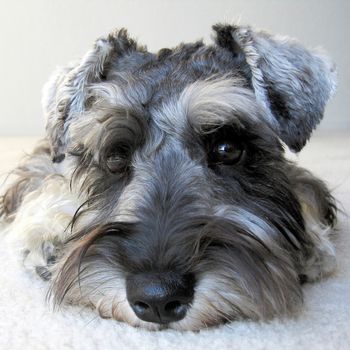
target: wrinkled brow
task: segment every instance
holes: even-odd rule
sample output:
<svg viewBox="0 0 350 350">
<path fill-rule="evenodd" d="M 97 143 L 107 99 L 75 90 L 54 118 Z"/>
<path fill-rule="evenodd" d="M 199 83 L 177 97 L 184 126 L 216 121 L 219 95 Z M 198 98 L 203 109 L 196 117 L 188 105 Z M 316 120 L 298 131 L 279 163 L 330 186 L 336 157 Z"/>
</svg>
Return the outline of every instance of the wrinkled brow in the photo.
<svg viewBox="0 0 350 350">
<path fill-rule="evenodd" d="M 237 125 L 241 126 L 245 120 L 249 120 L 249 124 L 263 120 L 262 115 L 263 111 L 256 101 L 256 97 L 251 89 L 245 86 L 241 79 L 237 78 L 227 78 L 214 79 L 200 80 L 186 86 L 180 95 L 174 96 L 174 98 L 163 105 L 156 115 L 156 123 L 164 130 L 168 132 L 185 133 L 189 126 L 194 129 L 197 133 L 204 133 L 224 125 Z"/>
<path fill-rule="evenodd" d="M 129 106 L 116 105 L 112 105 L 106 101 L 99 101 L 87 112 L 72 123 L 69 131 L 71 140 L 77 142 L 87 150 L 89 150 L 93 153 L 106 147 L 114 143 L 124 143 L 136 146 L 140 144 L 144 141 L 148 126 L 148 119 L 146 115 L 135 109 Z"/>
<path fill-rule="evenodd" d="M 259 121 L 261 112 L 258 105 L 254 94 L 252 90 L 247 88 L 242 87 L 242 82 L 238 79 L 228 78 L 230 79 L 224 79 L 201 81 L 196 82 L 187 87 L 182 93 L 178 102 L 186 113 L 186 119 L 193 129 L 199 133 L 205 133 L 209 130 L 215 129 L 224 125 L 232 125 L 243 126 L 245 120 L 249 120 L 249 123 Z"/>
<path fill-rule="evenodd" d="M 118 140 L 131 143 L 138 143 L 144 140 L 146 134 L 147 124 L 147 116 L 134 109 L 127 107 L 119 106 L 116 106 L 106 109 L 99 110 L 104 114 L 98 118 L 98 122 L 104 126 L 104 130 L 107 135 L 104 136 L 111 139 L 109 141 Z"/>
</svg>

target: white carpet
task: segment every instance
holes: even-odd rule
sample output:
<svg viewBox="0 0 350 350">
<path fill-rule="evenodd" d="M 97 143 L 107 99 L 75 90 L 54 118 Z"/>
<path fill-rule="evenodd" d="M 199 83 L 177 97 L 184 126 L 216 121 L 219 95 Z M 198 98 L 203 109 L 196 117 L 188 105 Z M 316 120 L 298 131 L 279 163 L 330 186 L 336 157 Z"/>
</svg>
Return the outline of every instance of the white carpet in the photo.
<svg viewBox="0 0 350 350">
<path fill-rule="evenodd" d="M 0 349 L 12 350 L 71 349 L 145 349 L 192 349 L 284 349 L 318 349 L 350 349 L 350 252 L 349 219 L 343 215 L 340 217 L 338 250 L 339 266 L 337 273 L 331 278 L 320 283 L 305 286 L 305 305 L 304 310 L 297 319 L 279 320 L 268 323 L 238 322 L 197 333 L 187 332 L 182 333 L 174 331 L 151 332 L 138 329 L 113 321 L 99 319 L 92 312 L 71 307 L 63 312 L 52 312 L 44 302 L 45 292 L 45 284 L 38 278 L 28 276 L 20 269 L 6 249 L 4 243 L 0 241 Z M 321 135 L 313 139 L 300 156 L 300 163 L 313 171 L 328 182 L 348 216 L 350 203 L 350 132 L 339 134 Z M 8 171 L 15 163 L 23 150 L 30 150 L 34 139 L 0 139 L 0 172 Z"/>
</svg>

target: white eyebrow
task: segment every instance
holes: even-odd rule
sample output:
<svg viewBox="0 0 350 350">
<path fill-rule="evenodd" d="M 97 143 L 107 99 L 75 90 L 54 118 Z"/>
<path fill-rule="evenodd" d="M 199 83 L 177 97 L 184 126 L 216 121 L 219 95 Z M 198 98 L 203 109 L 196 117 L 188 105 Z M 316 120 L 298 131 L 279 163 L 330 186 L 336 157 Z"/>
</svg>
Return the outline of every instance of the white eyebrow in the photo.
<svg viewBox="0 0 350 350">
<path fill-rule="evenodd" d="M 154 121 L 160 128 L 170 133 L 181 133 L 190 125 L 198 132 L 203 132 L 205 128 L 214 128 L 223 125 L 239 121 L 239 117 L 246 117 L 257 120 L 262 118 L 262 109 L 256 100 L 254 93 L 251 89 L 242 87 L 243 83 L 241 79 L 230 77 L 222 77 L 196 81 L 186 87 L 181 94 L 163 104 L 154 114 Z"/>
<path fill-rule="evenodd" d="M 253 91 L 247 88 L 242 87 L 242 81 L 237 78 L 221 78 L 219 79 L 198 81 L 186 87 L 180 96 L 178 103 L 192 126 L 200 132 L 202 127 L 214 127 L 236 121 L 239 116 L 243 117 L 246 116 L 250 118 L 257 119 L 260 113 L 258 105 Z"/>
</svg>

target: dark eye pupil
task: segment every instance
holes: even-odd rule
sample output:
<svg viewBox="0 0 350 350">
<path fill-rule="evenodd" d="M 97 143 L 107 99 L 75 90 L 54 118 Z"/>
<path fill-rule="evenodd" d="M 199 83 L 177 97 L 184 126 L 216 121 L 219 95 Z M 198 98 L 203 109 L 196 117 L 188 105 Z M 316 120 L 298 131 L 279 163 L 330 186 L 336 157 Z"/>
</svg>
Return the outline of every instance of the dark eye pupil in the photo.
<svg viewBox="0 0 350 350">
<path fill-rule="evenodd" d="M 229 157 L 233 153 L 235 152 L 235 148 L 232 144 L 228 143 L 217 144 L 217 153 L 221 155 L 223 157 Z"/>
<path fill-rule="evenodd" d="M 221 142 L 214 145 L 214 146 L 212 150 L 213 154 L 211 155 L 213 155 L 212 159 L 213 163 L 217 163 L 221 164 L 230 165 L 235 163 L 238 162 L 242 154 L 242 149 L 238 146 L 231 142 Z"/>
<path fill-rule="evenodd" d="M 127 166 L 128 162 L 129 161 L 125 158 L 117 155 L 111 155 L 107 157 L 106 163 L 108 168 L 112 173 L 121 172 L 125 170 Z"/>
</svg>

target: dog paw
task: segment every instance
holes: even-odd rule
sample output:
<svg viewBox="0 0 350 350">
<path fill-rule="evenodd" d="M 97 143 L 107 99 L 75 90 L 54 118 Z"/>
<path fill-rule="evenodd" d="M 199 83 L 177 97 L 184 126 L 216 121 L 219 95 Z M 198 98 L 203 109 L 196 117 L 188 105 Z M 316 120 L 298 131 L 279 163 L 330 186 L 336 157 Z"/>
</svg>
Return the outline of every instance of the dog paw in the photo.
<svg viewBox="0 0 350 350">
<path fill-rule="evenodd" d="M 61 249 L 63 244 L 58 241 L 44 241 L 37 249 L 25 250 L 23 254 L 24 264 L 25 268 L 34 272 L 41 278 L 45 281 L 51 280 L 52 275 L 51 270 L 59 258 Z"/>
<path fill-rule="evenodd" d="M 56 263 L 60 251 L 62 247 L 62 243 L 58 241 L 50 242 L 52 241 L 44 241 L 41 247 L 43 256 L 45 260 L 46 264 L 46 265 L 51 266 Z"/>
<path fill-rule="evenodd" d="M 337 266 L 337 262 L 335 254 L 334 249 L 324 250 L 317 250 L 310 260 L 307 263 L 302 274 L 300 275 L 300 279 L 302 283 L 309 282 L 315 282 L 320 280 L 331 275 L 335 271 Z"/>
<path fill-rule="evenodd" d="M 47 281 L 51 280 L 52 274 L 47 267 L 43 266 L 36 266 L 35 269 L 35 271 L 39 277 L 45 281 Z"/>
</svg>

